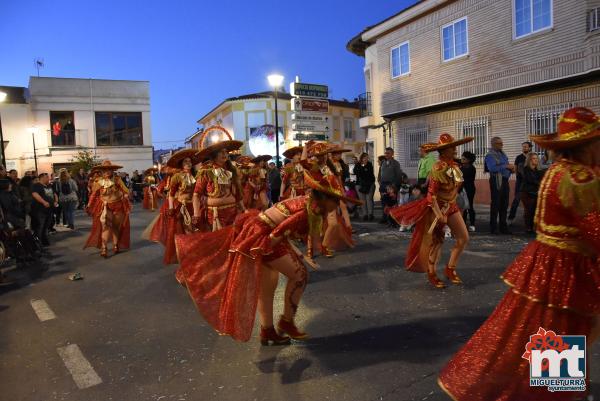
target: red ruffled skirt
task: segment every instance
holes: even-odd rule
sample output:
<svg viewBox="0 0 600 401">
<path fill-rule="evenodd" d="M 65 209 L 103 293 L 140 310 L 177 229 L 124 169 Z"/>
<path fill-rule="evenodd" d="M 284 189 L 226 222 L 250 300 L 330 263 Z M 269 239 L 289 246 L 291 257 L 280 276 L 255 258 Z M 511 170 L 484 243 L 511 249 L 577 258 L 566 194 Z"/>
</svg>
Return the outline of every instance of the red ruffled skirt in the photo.
<svg viewBox="0 0 600 401">
<path fill-rule="evenodd" d="M 144 187 L 143 194 L 143 208 L 145 209 L 149 209 L 153 210 L 157 208 L 158 206 L 158 192 L 155 187 L 153 190 L 149 187 Z M 150 196 L 150 190 L 152 193 L 152 199 Z"/>
<path fill-rule="evenodd" d="M 544 387 L 529 387 L 529 362 L 522 357 L 530 337 L 538 332 L 540 327 L 560 335 L 587 335 L 587 350 L 591 349 L 590 335 L 594 318 L 600 314 L 600 274 L 598 258 L 577 254 L 534 241 L 527 246 L 502 276 L 511 288 L 500 302 L 492 314 L 441 372 L 439 379 L 440 386 L 456 400 L 481 401 L 498 400 L 509 401 L 564 401 L 582 398 L 582 392 L 550 392 Z"/>
<path fill-rule="evenodd" d="M 229 335 L 239 341 L 249 341 L 253 329 L 260 287 L 260 279 L 262 262 L 276 259 L 289 253 L 297 257 L 286 242 L 272 248 L 269 236 L 272 229 L 257 217 L 259 211 L 250 211 L 237 217 L 235 224 L 214 232 L 205 233 L 201 232 L 185 235 L 176 235 L 175 240 L 180 262 L 179 279 L 185 284 L 193 301 L 204 318 L 219 333 Z"/>
<path fill-rule="evenodd" d="M 415 226 L 409 247 L 407 253 L 405 264 L 407 270 L 415 272 L 426 272 L 429 258 L 429 251 L 434 241 L 439 243 L 444 241 L 443 224 L 438 223 L 430 235 L 429 230 L 435 219 L 435 215 L 427 198 L 423 198 L 403 205 L 394 207 L 389 210 L 389 214 L 399 225 L 408 226 Z M 446 217 L 461 211 L 454 202 L 446 212 Z"/>
<path fill-rule="evenodd" d="M 171 218 L 168 214 L 169 206 L 167 201 L 164 202 L 157 217 L 153 221 L 143 235 L 143 238 L 163 244 L 165 248 L 164 252 L 163 261 L 165 265 L 178 263 L 175 242 L 175 234 L 186 234 L 184 219 L 181 210 L 181 202 L 174 200 L 174 208 L 177 214 Z M 190 217 L 193 216 L 193 205 L 190 201 L 185 205 Z"/>
<path fill-rule="evenodd" d="M 123 198 L 121 201 L 113 202 L 106 205 L 107 209 L 115 215 L 120 215 L 124 217 L 118 234 L 119 238 L 118 248 L 122 249 L 128 249 L 130 246 L 130 222 L 129 215 L 131 208 L 131 204 L 127 198 Z M 91 247 L 102 248 L 102 237 L 103 225 L 100 220 L 104 207 L 102 200 L 98 200 L 91 206 L 92 222 L 92 226 L 90 234 L 83 248 Z"/>
</svg>

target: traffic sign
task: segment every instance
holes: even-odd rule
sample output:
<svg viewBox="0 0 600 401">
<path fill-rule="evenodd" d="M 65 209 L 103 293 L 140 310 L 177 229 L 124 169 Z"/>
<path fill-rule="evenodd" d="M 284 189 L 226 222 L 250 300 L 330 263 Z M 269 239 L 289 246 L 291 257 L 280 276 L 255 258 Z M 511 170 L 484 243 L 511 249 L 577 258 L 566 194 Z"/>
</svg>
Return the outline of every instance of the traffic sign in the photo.
<svg viewBox="0 0 600 401">
<path fill-rule="evenodd" d="M 298 122 L 311 122 L 328 123 L 330 117 L 321 113 L 296 112 L 292 114 L 291 120 Z"/>
<path fill-rule="evenodd" d="M 291 85 L 291 92 L 292 96 L 317 98 L 326 99 L 328 98 L 328 86 L 324 85 L 304 83 L 293 82 Z"/>
<path fill-rule="evenodd" d="M 300 98 L 295 98 L 291 100 L 292 111 L 304 111 L 325 113 L 329 113 L 329 103 L 327 100 L 323 100 Z"/>
<path fill-rule="evenodd" d="M 321 132 L 329 132 L 329 128 L 326 124 L 309 122 L 298 122 L 296 123 L 292 123 L 292 130 L 295 131 Z"/>
<path fill-rule="evenodd" d="M 299 134 L 301 133 L 294 135 L 294 140 L 299 141 L 307 141 L 311 140 L 318 141 L 324 141 L 328 140 L 328 136 L 324 134 Z"/>
</svg>

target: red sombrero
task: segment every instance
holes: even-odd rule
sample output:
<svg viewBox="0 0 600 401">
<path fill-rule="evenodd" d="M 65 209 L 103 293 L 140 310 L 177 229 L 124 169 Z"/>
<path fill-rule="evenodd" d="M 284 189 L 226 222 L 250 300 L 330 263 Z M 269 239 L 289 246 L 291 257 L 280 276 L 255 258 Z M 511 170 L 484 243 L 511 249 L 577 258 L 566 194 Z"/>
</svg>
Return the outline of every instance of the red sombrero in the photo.
<svg viewBox="0 0 600 401">
<path fill-rule="evenodd" d="M 291 148 L 290 148 L 283 152 L 283 156 L 289 159 L 292 159 L 294 156 L 295 155 L 299 153 L 302 153 L 303 149 L 303 147 L 301 146 L 296 146 Z"/>
<path fill-rule="evenodd" d="M 428 153 L 436 150 L 439 151 L 452 147 L 456 147 L 463 144 L 473 141 L 474 137 L 467 137 L 457 140 L 451 135 L 447 133 L 442 133 L 439 138 L 438 143 L 423 144 L 427 146 L 423 149 Z"/>
<path fill-rule="evenodd" d="M 105 160 L 99 165 L 92 167 L 91 171 L 98 171 L 109 170 L 114 171 L 118 170 L 122 168 L 122 166 L 113 164 L 109 160 Z"/>
<path fill-rule="evenodd" d="M 239 168 L 251 168 L 252 166 L 252 159 L 248 156 L 239 156 L 235 161 L 235 162 Z"/>
<path fill-rule="evenodd" d="M 167 166 L 173 168 L 181 168 L 181 164 L 185 158 L 190 158 L 193 166 L 197 164 L 201 161 L 199 156 L 199 152 L 194 149 L 184 149 L 177 152 L 171 156 L 167 162 Z"/>
<path fill-rule="evenodd" d="M 575 147 L 588 143 L 600 137 L 600 118 L 595 113 L 588 109 L 583 107 L 576 107 L 565 111 L 558 121 L 558 129 L 556 133 L 548 135 L 531 135 L 530 138 L 541 147 L 546 149 L 559 150 Z"/>
<path fill-rule="evenodd" d="M 343 187 L 337 185 L 337 180 L 330 180 L 319 172 L 321 171 L 309 172 L 308 170 L 304 170 L 304 182 L 307 186 L 328 196 L 360 205 L 363 203 L 359 200 L 354 198 L 350 198 L 344 195 Z"/>
<path fill-rule="evenodd" d="M 268 161 L 272 159 L 272 156 L 270 155 L 260 155 L 251 160 L 251 162 L 256 164 L 262 161 Z"/>
<path fill-rule="evenodd" d="M 145 170 L 144 174 L 147 175 L 152 174 L 156 174 L 158 172 L 158 168 L 152 167 Z"/>
<path fill-rule="evenodd" d="M 217 152 L 223 149 L 225 149 L 229 152 L 238 150 L 243 144 L 243 141 L 233 140 L 225 140 L 205 147 L 201 149 L 198 155 L 201 160 L 207 160 L 212 153 Z"/>
<path fill-rule="evenodd" d="M 308 154 L 309 157 L 317 156 L 321 156 L 332 152 L 334 148 L 334 147 L 327 143 L 323 142 L 318 142 L 320 143 L 314 143 L 309 145 Z"/>
<path fill-rule="evenodd" d="M 335 145 L 334 145 L 331 150 L 330 153 L 341 153 L 352 152 L 352 150 L 350 149 L 345 148 L 341 148 L 341 146 Z"/>
</svg>

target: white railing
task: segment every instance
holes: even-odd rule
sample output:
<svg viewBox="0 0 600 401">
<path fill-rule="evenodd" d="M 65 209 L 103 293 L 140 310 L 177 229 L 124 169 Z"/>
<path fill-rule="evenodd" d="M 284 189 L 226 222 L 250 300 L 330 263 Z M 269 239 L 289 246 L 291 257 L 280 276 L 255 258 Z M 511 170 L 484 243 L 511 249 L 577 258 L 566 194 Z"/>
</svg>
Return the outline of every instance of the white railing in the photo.
<svg viewBox="0 0 600 401">
<path fill-rule="evenodd" d="M 76 129 L 74 130 L 61 130 L 56 136 L 53 130 L 47 130 L 48 142 L 50 148 L 65 148 L 82 147 L 86 147 L 90 146 L 88 139 L 88 129 Z"/>
<path fill-rule="evenodd" d="M 476 156 L 476 163 L 482 164 L 488 151 L 490 138 L 490 122 L 487 116 L 480 117 L 456 121 L 456 128 L 457 138 L 460 139 L 467 137 L 474 137 L 474 140 L 459 147 L 459 156 L 465 151 L 473 152 Z"/>
</svg>

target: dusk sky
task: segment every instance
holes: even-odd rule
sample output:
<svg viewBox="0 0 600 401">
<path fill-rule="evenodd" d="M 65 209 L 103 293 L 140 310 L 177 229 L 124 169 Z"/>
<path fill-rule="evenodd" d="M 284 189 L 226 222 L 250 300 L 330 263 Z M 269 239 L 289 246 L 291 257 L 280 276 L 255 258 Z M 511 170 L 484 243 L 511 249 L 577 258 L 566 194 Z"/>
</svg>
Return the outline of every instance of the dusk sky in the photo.
<svg viewBox="0 0 600 401">
<path fill-rule="evenodd" d="M 363 60 L 344 49 L 347 41 L 366 27 L 386 18 L 415 2 L 415 0 L 380 1 L 364 0 L 243 1 L 239 0 L 197 1 L 164 1 L 0 0 L 0 85 L 27 86 L 30 75 L 35 75 L 34 58 L 41 57 L 46 62 L 40 76 L 84 78 L 150 80 L 153 140 L 156 148 L 170 148 L 182 144 L 183 139 L 194 132 L 197 120 L 227 97 L 268 90 L 267 75 L 275 71 L 284 75 L 286 88 L 297 74 L 305 82 L 327 84 L 330 88 L 330 97 L 352 99 L 364 91 Z"/>
</svg>

